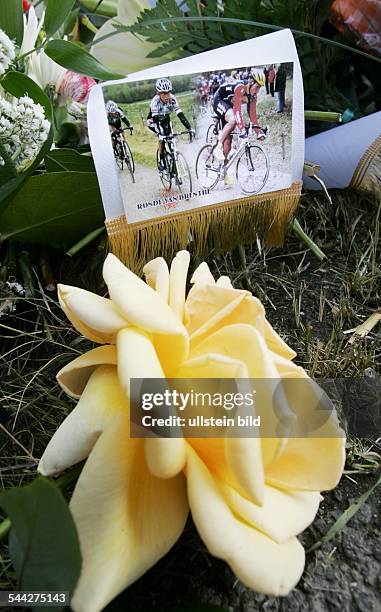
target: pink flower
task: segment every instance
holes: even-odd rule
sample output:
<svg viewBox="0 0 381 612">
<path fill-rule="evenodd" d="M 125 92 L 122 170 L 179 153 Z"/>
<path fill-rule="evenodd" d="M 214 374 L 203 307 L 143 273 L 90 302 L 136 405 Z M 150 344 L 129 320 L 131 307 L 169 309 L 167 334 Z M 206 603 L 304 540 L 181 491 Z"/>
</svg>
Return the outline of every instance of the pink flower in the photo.
<svg viewBox="0 0 381 612">
<path fill-rule="evenodd" d="M 70 71 L 67 71 L 62 81 L 60 88 L 61 102 L 65 102 L 71 100 L 81 103 L 87 103 L 90 90 L 96 82 L 93 78 Z"/>
</svg>

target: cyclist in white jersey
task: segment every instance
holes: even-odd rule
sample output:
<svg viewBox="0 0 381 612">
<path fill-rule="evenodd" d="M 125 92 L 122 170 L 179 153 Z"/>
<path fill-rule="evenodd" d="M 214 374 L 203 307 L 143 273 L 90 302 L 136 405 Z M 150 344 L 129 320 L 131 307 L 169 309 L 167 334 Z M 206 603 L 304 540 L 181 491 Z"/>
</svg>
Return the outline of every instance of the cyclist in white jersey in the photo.
<svg viewBox="0 0 381 612">
<path fill-rule="evenodd" d="M 194 133 L 188 120 L 183 113 L 177 100 L 172 91 L 172 84 L 170 80 L 166 78 L 159 78 L 156 83 L 156 89 L 157 93 L 151 101 L 150 110 L 147 119 L 147 127 L 158 136 L 159 142 L 159 170 L 163 171 L 165 168 L 165 151 L 163 137 L 171 135 L 171 128 L 170 115 L 174 112 L 187 130 L 189 130 L 191 137 Z"/>
</svg>

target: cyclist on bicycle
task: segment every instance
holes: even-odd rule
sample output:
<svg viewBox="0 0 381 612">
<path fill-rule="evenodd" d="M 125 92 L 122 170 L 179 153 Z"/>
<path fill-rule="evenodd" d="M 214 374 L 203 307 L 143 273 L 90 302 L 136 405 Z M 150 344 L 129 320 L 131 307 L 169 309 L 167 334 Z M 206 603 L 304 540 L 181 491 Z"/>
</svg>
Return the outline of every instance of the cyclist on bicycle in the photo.
<svg viewBox="0 0 381 612">
<path fill-rule="evenodd" d="M 219 140 L 214 152 L 216 158 L 226 163 L 230 152 L 232 140 L 232 133 L 237 125 L 240 131 L 240 138 L 246 138 L 247 134 L 242 113 L 242 104 L 246 103 L 249 117 L 254 127 L 254 130 L 259 140 L 264 140 L 266 137 L 266 132 L 259 127 L 256 111 L 257 96 L 258 92 L 265 82 L 265 76 L 260 72 L 254 72 L 249 75 L 246 83 L 243 81 L 236 81 L 229 83 L 225 83 L 218 88 L 213 100 L 213 107 L 216 117 L 221 120 L 223 128 L 219 136 Z"/>
<path fill-rule="evenodd" d="M 175 112 L 177 116 L 184 126 L 189 131 L 191 138 L 194 133 L 188 120 L 182 111 L 176 98 L 172 93 L 172 82 L 167 78 L 161 78 L 156 81 L 156 94 L 151 102 L 150 109 L 147 119 L 147 127 L 158 136 L 159 142 L 159 161 L 158 168 L 161 172 L 165 170 L 165 153 L 164 138 L 172 133 L 170 117 L 171 113 Z"/>
<path fill-rule="evenodd" d="M 119 133 L 123 132 L 122 121 L 130 131 L 132 135 L 133 127 L 127 118 L 117 105 L 113 100 L 109 100 L 106 104 L 106 108 L 108 123 L 111 129 L 111 135 L 113 146 L 114 147 L 116 141 Z"/>
</svg>

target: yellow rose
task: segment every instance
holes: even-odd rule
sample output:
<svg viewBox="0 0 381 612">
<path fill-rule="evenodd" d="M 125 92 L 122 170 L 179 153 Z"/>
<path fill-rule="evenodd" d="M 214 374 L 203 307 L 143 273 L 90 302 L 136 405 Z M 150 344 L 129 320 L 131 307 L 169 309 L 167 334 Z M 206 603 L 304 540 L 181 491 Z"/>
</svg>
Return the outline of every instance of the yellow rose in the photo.
<svg viewBox="0 0 381 612">
<path fill-rule="evenodd" d="M 45 475 L 53 475 L 87 458 L 70 503 L 79 535 L 83 559 L 82 572 L 71 603 L 75 611 L 97 612 L 145 572 L 171 548 L 182 532 L 190 509 L 195 524 L 210 553 L 225 560 L 243 583 L 256 590 L 271 595 L 286 595 L 298 582 L 304 567 L 304 551 L 296 536 L 311 523 L 318 509 L 321 490 L 333 489 L 341 476 L 345 455 L 343 434 L 333 413 L 310 438 L 156 438 L 130 439 L 129 420 L 129 384 L 131 378 L 215 378 L 308 379 L 307 374 L 291 362 L 295 355 L 266 320 L 263 305 L 247 291 L 233 289 L 228 277 L 220 277 L 216 283 L 205 262 L 198 267 L 191 280 L 193 285 L 186 299 L 186 281 L 190 255 L 184 250 L 176 255 L 169 272 L 164 259 L 158 258 L 148 263 L 144 269 L 147 284 L 131 272 L 112 254 L 105 259 L 103 273 L 110 300 L 75 287 L 59 286 L 59 299 L 63 310 L 78 331 L 91 340 L 102 345 L 77 358 L 62 369 L 57 377 L 62 389 L 80 400 L 52 438 L 40 462 L 39 471 Z M 284 401 L 284 414 L 313 419 L 319 404 L 319 392 L 309 385 L 304 395 L 288 389 Z M 273 419 L 274 411 L 270 393 L 259 408 L 260 415 L 267 423 Z"/>
</svg>

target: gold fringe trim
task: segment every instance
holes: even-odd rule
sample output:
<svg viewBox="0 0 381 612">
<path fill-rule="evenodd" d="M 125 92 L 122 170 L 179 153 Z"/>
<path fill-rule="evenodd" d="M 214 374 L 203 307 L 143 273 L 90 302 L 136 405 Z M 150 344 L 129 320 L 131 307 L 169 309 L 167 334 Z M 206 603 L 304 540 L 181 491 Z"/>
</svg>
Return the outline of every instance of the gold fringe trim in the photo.
<svg viewBox="0 0 381 612">
<path fill-rule="evenodd" d="M 352 188 L 361 191 L 365 191 L 373 193 L 377 191 L 379 192 L 381 187 L 381 134 L 373 142 L 363 155 L 360 160 L 353 175 L 350 186 Z"/>
<path fill-rule="evenodd" d="M 230 250 L 239 244 L 248 244 L 254 241 L 257 235 L 263 236 L 269 246 L 282 246 L 289 221 L 299 202 L 302 186 L 302 181 L 296 181 L 289 188 L 277 191 L 244 198 L 182 212 L 163 218 L 151 220 L 136 224 L 128 224 L 125 215 L 105 221 L 109 242 L 109 249 L 131 269 L 140 274 L 145 263 L 159 255 L 170 261 L 178 250 L 189 248 L 195 256 L 204 257 L 213 249 L 220 251 Z"/>
</svg>

